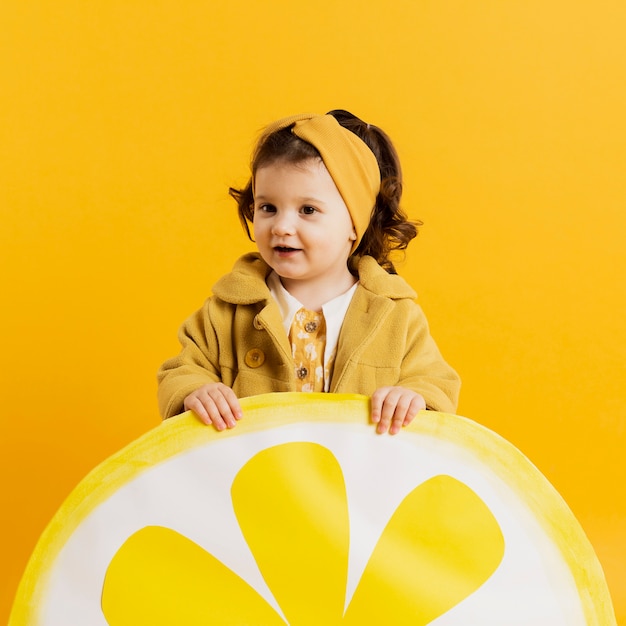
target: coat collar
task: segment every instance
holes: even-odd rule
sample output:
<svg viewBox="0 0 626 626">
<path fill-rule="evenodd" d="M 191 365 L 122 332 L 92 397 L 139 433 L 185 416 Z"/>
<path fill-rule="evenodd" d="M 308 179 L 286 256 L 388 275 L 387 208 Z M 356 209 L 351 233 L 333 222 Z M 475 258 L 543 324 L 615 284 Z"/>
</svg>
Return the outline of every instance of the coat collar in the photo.
<svg viewBox="0 0 626 626">
<path fill-rule="evenodd" d="M 265 281 L 267 276 L 271 272 L 271 268 L 265 263 L 257 252 L 242 255 L 236 262 L 231 272 L 220 278 L 213 288 L 214 295 L 227 302 L 234 304 L 250 304 L 267 301 L 272 297 Z"/>
<path fill-rule="evenodd" d="M 376 295 L 386 297 L 394 300 L 401 299 L 415 299 L 418 295 L 403 278 L 395 274 L 390 274 L 380 266 L 374 258 L 369 256 L 364 256 L 360 259 L 358 267 L 359 280 L 362 287 Z"/>
<path fill-rule="evenodd" d="M 269 301 L 271 297 L 269 289 L 266 284 L 266 279 L 271 269 L 263 260 L 257 252 L 246 254 L 238 259 L 230 273 L 224 276 L 214 285 L 213 292 L 219 298 L 230 303 L 243 305 Z M 360 285 L 368 291 L 376 295 L 394 299 L 415 299 L 417 294 L 402 277 L 387 273 L 372 257 L 364 256 L 359 261 L 358 269 Z"/>
</svg>

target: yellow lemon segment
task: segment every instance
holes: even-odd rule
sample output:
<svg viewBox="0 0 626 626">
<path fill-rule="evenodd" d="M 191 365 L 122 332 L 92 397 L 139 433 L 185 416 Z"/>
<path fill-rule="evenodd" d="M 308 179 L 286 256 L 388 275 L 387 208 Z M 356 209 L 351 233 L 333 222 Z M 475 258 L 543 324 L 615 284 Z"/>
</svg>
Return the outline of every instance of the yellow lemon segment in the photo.
<svg viewBox="0 0 626 626">
<path fill-rule="evenodd" d="M 423 626 L 444 613 L 475 591 L 494 573 L 504 554 L 504 540 L 497 521 L 482 500 L 464 484 L 448 476 L 436 476 L 415 488 L 400 505 L 386 527 L 370 559 L 347 612 L 346 624 L 385 623 Z M 385 601 L 376 603 L 370 601 L 373 596 Z"/>
<path fill-rule="evenodd" d="M 306 442 L 296 442 L 270 448 L 258 454 L 241 469 L 232 486 L 233 505 L 242 531 L 267 583 L 289 622 L 300 625 L 336 624 L 341 620 L 345 599 L 349 543 L 349 524 L 345 485 L 341 469 L 335 457 L 323 446 Z"/>
<path fill-rule="evenodd" d="M 226 626 L 248 624 L 259 626 L 284 626 L 284 622 L 268 604 L 244 581 L 198 545 L 176 532 L 166 528 L 156 527 L 145 527 L 129 538 L 114 556 L 107 570 L 102 595 L 102 610 L 109 626 L 138 626 L 142 624 L 153 626 L 188 626 L 204 624 L 220 624 Z"/>
</svg>

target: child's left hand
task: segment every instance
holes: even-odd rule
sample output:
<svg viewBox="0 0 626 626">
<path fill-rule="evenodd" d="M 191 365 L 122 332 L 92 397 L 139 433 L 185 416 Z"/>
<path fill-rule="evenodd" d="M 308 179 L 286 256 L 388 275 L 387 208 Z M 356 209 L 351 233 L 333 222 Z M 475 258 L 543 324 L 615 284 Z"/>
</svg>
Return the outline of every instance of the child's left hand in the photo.
<svg viewBox="0 0 626 626">
<path fill-rule="evenodd" d="M 376 432 L 380 434 L 387 432 L 392 435 L 397 434 L 403 426 L 409 425 L 419 411 L 427 408 L 424 398 L 418 393 L 407 388 L 395 386 L 396 387 L 383 387 L 376 390 L 371 399 L 372 415 L 372 422 L 377 424 Z"/>
</svg>

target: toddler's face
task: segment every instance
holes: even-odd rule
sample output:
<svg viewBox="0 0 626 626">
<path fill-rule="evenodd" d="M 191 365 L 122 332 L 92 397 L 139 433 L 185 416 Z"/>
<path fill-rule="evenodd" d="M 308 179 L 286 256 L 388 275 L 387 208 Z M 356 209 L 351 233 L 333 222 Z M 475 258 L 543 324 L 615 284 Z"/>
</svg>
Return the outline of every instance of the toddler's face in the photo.
<svg viewBox="0 0 626 626">
<path fill-rule="evenodd" d="M 321 160 L 310 160 L 296 165 L 279 161 L 258 169 L 255 178 L 254 219 L 254 236 L 261 256 L 281 278 L 285 288 L 295 295 L 294 290 L 309 289 L 336 289 L 338 295 L 350 287 L 354 280 L 347 268 L 347 261 L 356 237 L 349 212 L 332 178 Z"/>
</svg>

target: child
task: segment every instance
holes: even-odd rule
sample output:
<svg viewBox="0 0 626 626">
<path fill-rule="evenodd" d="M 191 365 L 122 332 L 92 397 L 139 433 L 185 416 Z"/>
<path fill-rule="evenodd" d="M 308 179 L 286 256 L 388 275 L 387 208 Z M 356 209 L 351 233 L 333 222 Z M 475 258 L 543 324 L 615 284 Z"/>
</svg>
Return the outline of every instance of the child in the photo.
<svg viewBox="0 0 626 626">
<path fill-rule="evenodd" d="M 443 359 L 428 331 L 428 325 L 411 287 L 396 274 L 389 256 L 393 250 L 404 250 L 417 233 L 417 224 L 408 221 L 399 205 L 402 189 L 400 164 L 391 141 L 383 131 L 340 109 L 325 115 L 304 114 L 282 119 L 265 129 L 253 154 L 251 179 L 245 189 L 229 189 L 238 204 L 240 218 L 250 240 L 250 223 L 259 252 L 242 256 L 229 274 L 219 279 L 205 305 L 184 323 L 178 335 L 183 348 L 179 355 L 164 362 L 159 372 L 159 405 L 164 419 L 190 409 L 204 422 L 220 430 L 233 427 L 243 415 L 237 398 L 276 391 L 320 391 L 371 395 L 371 418 L 378 432 L 395 434 L 422 409 L 455 412 L 460 384 L 457 374 Z"/>
</svg>

